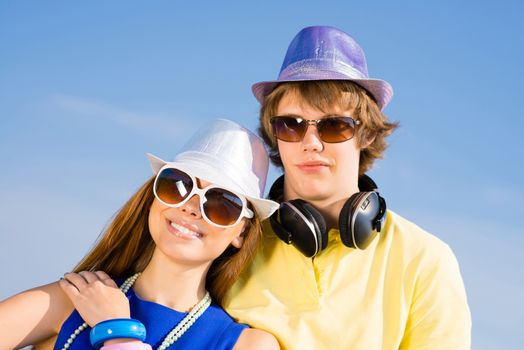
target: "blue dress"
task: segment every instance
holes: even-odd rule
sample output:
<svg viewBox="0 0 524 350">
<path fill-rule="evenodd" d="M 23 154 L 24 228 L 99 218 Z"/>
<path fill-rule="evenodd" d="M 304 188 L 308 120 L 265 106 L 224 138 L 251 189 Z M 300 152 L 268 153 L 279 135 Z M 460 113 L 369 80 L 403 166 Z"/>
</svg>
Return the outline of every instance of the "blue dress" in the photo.
<svg viewBox="0 0 524 350">
<path fill-rule="evenodd" d="M 240 334 L 248 326 L 244 324 L 239 324 L 220 307 L 213 302 L 209 307 L 198 319 L 169 349 L 217 349 L 221 350 L 232 349 L 237 341 Z M 130 303 L 131 317 L 139 320 L 146 326 L 147 334 L 145 342 L 149 344 L 155 349 L 161 344 L 165 336 L 188 314 L 180 312 L 156 303 L 140 299 L 131 288 L 127 294 Z M 84 322 L 75 309 L 62 326 L 54 348 L 60 350 L 74 330 Z M 90 326 L 78 335 L 68 349 L 92 349 L 89 339 Z"/>
</svg>

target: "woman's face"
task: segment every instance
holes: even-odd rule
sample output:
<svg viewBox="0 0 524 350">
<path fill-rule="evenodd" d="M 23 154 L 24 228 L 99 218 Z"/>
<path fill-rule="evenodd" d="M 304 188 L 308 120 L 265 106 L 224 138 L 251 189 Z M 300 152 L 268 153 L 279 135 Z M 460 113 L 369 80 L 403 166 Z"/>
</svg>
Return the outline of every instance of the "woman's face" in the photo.
<svg viewBox="0 0 524 350">
<path fill-rule="evenodd" d="M 212 225 L 203 219 L 200 209 L 200 196 L 195 195 L 181 206 L 176 208 L 166 206 L 155 197 L 149 213 L 149 227 L 151 235 L 156 244 L 156 249 L 171 260 L 190 265 L 206 263 L 210 263 L 224 252 L 229 245 L 240 248 L 243 242 L 243 231 L 248 219 L 244 218 L 232 227 L 222 228 Z M 212 184 L 199 179 L 198 186 L 204 188 Z"/>
</svg>

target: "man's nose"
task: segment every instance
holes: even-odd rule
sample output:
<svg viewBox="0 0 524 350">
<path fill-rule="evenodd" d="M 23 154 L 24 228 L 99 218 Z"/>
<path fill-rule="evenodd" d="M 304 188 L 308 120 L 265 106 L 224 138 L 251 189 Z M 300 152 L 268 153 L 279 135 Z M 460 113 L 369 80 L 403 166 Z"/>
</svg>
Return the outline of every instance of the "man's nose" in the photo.
<svg viewBox="0 0 524 350">
<path fill-rule="evenodd" d="M 320 138 L 316 124 L 310 123 L 302 140 L 302 145 L 303 151 L 314 151 L 319 152 L 323 150 L 323 144 Z"/>
</svg>

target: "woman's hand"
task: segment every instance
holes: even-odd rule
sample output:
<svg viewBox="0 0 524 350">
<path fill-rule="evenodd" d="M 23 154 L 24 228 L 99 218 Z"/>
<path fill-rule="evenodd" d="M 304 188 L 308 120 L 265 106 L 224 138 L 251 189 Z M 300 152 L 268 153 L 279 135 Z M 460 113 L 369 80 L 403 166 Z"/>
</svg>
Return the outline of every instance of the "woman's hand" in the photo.
<svg viewBox="0 0 524 350">
<path fill-rule="evenodd" d="M 64 279 L 60 280 L 59 284 L 61 288 L 71 301 L 86 323 L 92 327 L 100 322 L 110 319 L 119 318 L 130 318 L 130 311 L 129 302 L 124 293 L 120 290 L 116 284 L 105 272 L 101 271 L 91 272 L 83 271 L 79 273 L 68 273 L 64 275 Z"/>
</svg>

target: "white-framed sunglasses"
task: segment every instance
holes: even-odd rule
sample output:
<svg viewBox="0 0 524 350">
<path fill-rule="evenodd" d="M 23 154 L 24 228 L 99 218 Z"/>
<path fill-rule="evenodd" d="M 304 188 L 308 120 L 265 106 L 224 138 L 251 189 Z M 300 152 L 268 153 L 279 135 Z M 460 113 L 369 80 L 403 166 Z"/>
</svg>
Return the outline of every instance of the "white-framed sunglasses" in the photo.
<svg viewBox="0 0 524 350">
<path fill-rule="evenodd" d="M 195 195 L 199 195 L 200 210 L 205 221 L 215 226 L 222 228 L 230 227 L 235 225 L 244 217 L 253 218 L 254 212 L 248 208 L 246 198 L 243 196 L 213 184 L 200 189 L 194 176 L 167 164 L 161 168 L 156 177 L 154 182 L 153 189 L 155 197 L 163 204 L 170 207 L 179 207 L 183 205 L 191 198 Z"/>
</svg>

